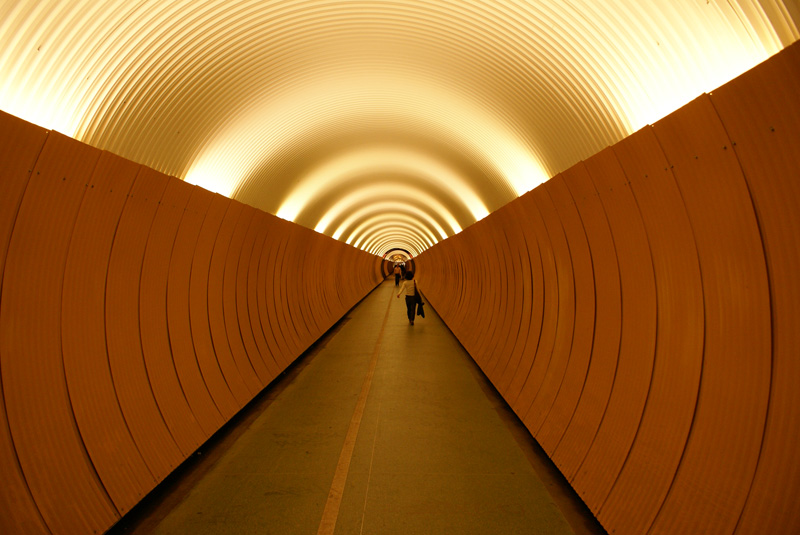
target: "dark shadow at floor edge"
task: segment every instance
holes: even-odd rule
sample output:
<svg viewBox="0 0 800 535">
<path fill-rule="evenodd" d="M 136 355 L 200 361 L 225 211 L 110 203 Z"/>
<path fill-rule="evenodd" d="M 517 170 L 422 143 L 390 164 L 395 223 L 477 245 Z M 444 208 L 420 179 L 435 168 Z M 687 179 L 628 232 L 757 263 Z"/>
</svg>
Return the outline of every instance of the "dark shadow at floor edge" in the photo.
<svg viewBox="0 0 800 535">
<path fill-rule="evenodd" d="M 591 511 L 519 418 L 450 328 L 444 318 L 439 315 L 434 305 L 425 297 L 426 305 L 442 322 L 462 349 L 471 372 L 522 451 L 576 535 L 609 535 Z"/>
</svg>

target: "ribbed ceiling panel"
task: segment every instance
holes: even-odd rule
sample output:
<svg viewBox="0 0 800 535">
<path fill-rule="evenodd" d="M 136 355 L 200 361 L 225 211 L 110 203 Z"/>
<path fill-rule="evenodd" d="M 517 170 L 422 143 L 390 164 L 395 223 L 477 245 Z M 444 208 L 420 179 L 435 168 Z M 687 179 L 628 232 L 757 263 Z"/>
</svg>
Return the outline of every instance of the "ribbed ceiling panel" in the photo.
<svg viewBox="0 0 800 535">
<path fill-rule="evenodd" d="M 0 109 L 323 232 L 352 243 L 375 243 L 377 248 L 401 247 L 423 250 L 444 231 L 449 236 L 555 174 L 738 75 L 799 38 L 797 0 L 666 1 L 606 0 L 265 1 L 261 0 L 101 1 L 5 1 L 0 10 Z M 406 228 L 384 226 L 364 209 L 378 202 L 383 216 L 417 219 Z"/>
</svg>

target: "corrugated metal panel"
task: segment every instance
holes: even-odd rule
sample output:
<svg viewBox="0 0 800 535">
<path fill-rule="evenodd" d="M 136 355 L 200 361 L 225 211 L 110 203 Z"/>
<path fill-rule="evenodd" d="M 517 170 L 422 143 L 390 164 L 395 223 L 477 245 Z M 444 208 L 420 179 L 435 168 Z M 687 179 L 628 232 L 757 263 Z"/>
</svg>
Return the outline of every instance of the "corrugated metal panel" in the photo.
<svg viewBox="0 0 800 535">
<path fill-rule="evenodd" d="M 127 377 L 117 375 L 123 370 L 111 366 L 107 349 L 105 315 L 107 276 L 113 239 L 129 192 L 140 166 L 104 151 L 85 184 L 85 192 L 70 241 L 64 272 L 61 321 L 63 361 L 70 401 L 81 437 L 95 469 L 119 512 L 125 513 L 155 485 L 156 481 L 140 451 L 139 440 L 148 440 L 141 435 L 134 437 L 120 405 L 115 384 L 127 382 Z"/>
<path fill-rule="evenodd" d="M 730 140 L 708 97 L 704 96 L 655 124 L 654 129 L 678 183 L 697 242 L 705 305 L 705 346 L 700 394 L 688 443 L 669 494 L 652 527 L 652 533 L 671 533 L 688 529 L 716 533 L 730 533 L 734 528 L 752 482 L 764 430 L 771 375 L 771 320 L 766 266 L 762 241 L 749 192 Z"/>
<path fill-rule="evenodd" d="M 596 316 L 590 362 L 585 381 L 582 386 L 579 402 L 551 456 L 563 474 L 568 478 L 573 478 L 586 455 L 599 428 L 608 403 L 618 362 L 621 334 L 621 323 L 622 308 L 620 271 L 614 238 L 598 192 L 585 165 L 578 164 L 563 175 L 573 197 L 587 233 L 595 279 Z"/>
<path fill-rule="evenodd" d="M 246 273 L 246 266 L 250 265 L 249 249 L 246 258 L 243 246 L 246 233 L 257 213 L 255 209 L 242 204 L 242 212 L 235 227 L 226 259 L 225 272 L 225 279 L 223 285 L 223 305 L 226 331 L 237 366 L 242 371 L 243 375 L 250 375 L 253 382 L 259 390 L 269 383 L 272 377 L 267 370 L 261 359 L 250 360 L 257 355 L 257 350 L 253 348 L 255 344 L 252 338 L 252 332 L 248 323 L 249 319 L 246 313 L 242 316 L 242 310 L 246 310 L 245 304 L 239 297 L 239 287 L 242 283 L 240 273 Z M 243 284 L 246 289 L 246 277 Z"/>
<path fill-rule="evenodd" d="M 171 332 L 169 325 L 169 303 L 168 294 L 170 274 L 170 262 L 179 226 L 191 194 L 195 187 L 177 180 L 170 180 L 160 200 L 150 232 L 143 262 L 140 289 L 140 320 L 142 345 L 149 378 L 156 398 L 169 428 L 182 450 L 193 451 L 224 422 L 210 398 L 197 369 L 191 377 L 195 381 L 191 384 L 185 376 L 181 377 L 173 360 L 176 349 L 171 346 L 171 337 L 177 336 L 177 332 Z M 178 343 L 186 345 L 187 339 L 179 339 Z M 189 281 L 187 276 L 183 286 L 188 287 Z M 188 314 L 183 320 L 188 323 Z"/>
<path fill-rule="evenodd" d="M 81 532 L 100 531 L 120 517 L 87 454 L 71 407 L 65 374 L 61 344 L 62 288 L 69 243 L 87 184 L 100 156 L 100 151 L 55 133 L 51 132 L 38 159 L 18 212 L 8 249 L 3 281 L 3 292 L 0 307 L 0 348 L 4 391 L 10 431 L 27 484 L 48 527 L 55 532 Z"/>
<path fill-rule="evenodd" d="M 279 372 L 289 362 L 280 360 L 281 356 L 287 359 L 293 354 L 290 348 L 280 351 L 274 339 L 273 329 L 283 332 L 280 328 L 276 328 L 272 324 L 277 318 L 263 314 L 262 305 L 266 305 L 267 294 L 262 296 L 259 286 L 263 277 L 265 289 L 267 281 L 267 272 L 274 268 L 272 264 L 278 261 L 278 249 L 277 245 L 282 235 L 277 229 L 279 223 L 275 218 L 265 214 L 258 214 L 254 220 L 253 227 L 255 234 L 247 272 L 247 285 L 246 304 L 248 308 L 250 323 L 250 330 L 256 345 L 252 358 L 259 360 L 268 371 L 270 378 L 277 376 Z M 273 270 L 269 283 L 272 287 L 269 295 L 269 299 L 276 295 L 274 287 L 275 283 Z M 282 284 L 280 280 L 276 283 Z"/>
<path fill-rule="evenodd" d="M 588 504 L 600 504 L 605 500 L 627 456 L 640 422 L 652 375 L 655 344 L 657 306 L 655 283 L 650 249 L 640 212 L 625 175 L 613 150 L 607 149 L 589 159 L 586 164 L 608 218 L 618 262 L 621 288 L 621 338 L 613 385 L 603 419 L 583 462 L 571 483 Z M 590 505 L 593 511 L 597 512 L 596 505 Z"/>
<path fill-rule="evenodd" d="M 217 194 L 212 194 L 209 199 L 208 207 L 200 222 L 189 222 L 199 228 L 196 245 L 193 252 L 189 279 L 189 314 L 192 344 L 206 384 L 218 391 L 235 414 L 249 400 L 242 385 L 236 381 L 238 372 L 226 361 L 220 359 L 225 353 L 216 353 L 211 336 L 209 321 L 209 302 L 210 268 L 214 246 L 217 240 L 222 222 L 230 200 Z"/>
<path fill-rule="evenodd" d="M 552 357 L 558 331 L 558 309 L 559 301 L 556 253 L 545 222 L 545 214 L 540 207 L 540 203 L 545 202 L 539 197 L 547 195 L 541 188 L 537 189 L 522 197 L 521 201 L 527 210 L 535 236 L 538 241 L 543 275 L 541 290 L 544 305 L 539 335 L 530 350 L 532 359 L 527 365 L 519 382 L 523 382 L 517 398 L 511 398 L 511 406 L 520 418 L 524 418 L 541 386 Z"/>
<path fill-rule="evenodd" d="M 3 163 L 0 167 L 0 299 L 2 295 L 2 279 L 6 262 L 8 247 L 21 201 L 35 164 L 47 137 L 47 131 L 41 128 L 4 113 L 0 113 L 0 159 Z M 21 532 L 36 534 L 49 532 L 39 512 L 22 471 L 8 423 L 6 402 L 4 396 L 0 401 L 0 469 L 4 476 L 4 484 L 0 486 L 0 509 L 4 512 L 0 517 L 0 530 L 8 533 Z M 8 358 L 0 345 L 0 363 Z"/>
<path fill-rule="evenodd" d="M 214 242 L 209 267 L 207 305 L 209 335 L 213 344 L 212 350 L 233 393 L 240 405 L 244 405 L 260 390 L 257 376 L 249 365 L 241 367 L 234 357 L 226 330 L 224 314 L 224 302 L 225 272 L 228 254 L 231 250 L 231 240 L 242 212 L 243 205 L 235 201 L 227 202 L 220 196 L 216 196 L 214 202 L 225 205 L 226 209 Z"/>
<path fill-rule="evenodd" d="M 640 210 L 647 235 L 655 273 L 657 310 L 656 347 L 653 375 L 641 423 L 631 450 L 609 496 L 598 513 L 604 523 L 619 526 L 624 533 L 645 532 L 652 522 L 660 504 L 664 501 L 684 449 L 696 406 L 701 371 L 704 336 L 703 299 L 697 247 L 681 196 L 671 171 L 652 129 L 647 127 L 612 148 L 630 181 L 630 186 Z"/>
<path fill-rule="evenodd" d="M 167 424 L 154 394 L 143 354 L 140 324 L 140 311 L 139 298 L 143 261 L 149 233 L 161 198 L 167 185 L 168 177 L 142 166 L 137 175 L 124 206 L 114 237 L 106 280 L 105 311 L 108 362 L 115 380 L 115 387 L 126 422 L 156 480 L 161 481 L 192 451 L 186 441 L 177 441 Z"/>
<path fill-rule="evenodd" d="M 589 364 L 589 359 L 594 332 L 595 314 L 595 291 L 591 257 L 585 229 L 579 213 L 563 175 L 559 175 L 547 182 L 547 188 L 553 200 L 566 234 L 574 277 L 574 296 L 575 302 L 574 331 L 570 349 L 569 360 L 563 378 L 557 385 L 558 389 L 551 406 L 543 413 L 541 425 L 535 425 L 535 436 L 546 452 L 552 453 L 561 437 L 578 402 Z"/>
<path fill-rule="evenodd" d="M 769 279 L 772 320 L 772 367 L 769 404 L 765 431 L 754 481 L 735 533 L 790 532 L 800 526 L 800 513 L 792 497 L 800 493 L 800 461 L 793 446 L 800 440 L 800 390 L 796 388 L 800 370 L 800 339 L 797 326 L 800 315 L 800 288 L 797 277 L 800 266 L 800 247 L 797 230 L 800 226 L 800 184 L 797 179 L 800 162 L 800 108 L 796 105 L 800 87 L 800 70 L 800 47 L 792 46 L 764 65 L 713 92 L 711 99 L 732 141 L 754 204 L 766 256 Z"/>
<path fill-rule="evenodd" d="M 574 334 L 576 305 L 575 288 L 575 280 L 572 260 L 564 228 L 555 206 L 552 195 L 548 190 L 553 188 L 549 185 L 536 190 L 541 193 L 537 198 L 553 248 L 557 277 L 556 283 L 557 291 L 557 328 L 551 355 L 539 389 L 528 407 L 520 407 L 523 421 L 529 429 L 538 430 L 550 409 L 561 384 L 570 356 Z"/>
</svg>

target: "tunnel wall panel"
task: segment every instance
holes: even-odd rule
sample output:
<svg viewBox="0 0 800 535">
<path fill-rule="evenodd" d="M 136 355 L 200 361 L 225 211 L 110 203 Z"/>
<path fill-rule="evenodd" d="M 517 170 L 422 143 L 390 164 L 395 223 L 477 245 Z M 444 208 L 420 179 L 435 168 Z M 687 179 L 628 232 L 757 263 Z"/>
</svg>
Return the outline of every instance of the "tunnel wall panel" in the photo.
<svg viewBox="0 0 800 535">
<path fill-rule="evenodd" d="M 237 245 L 238 256 L 235 260 L 235 290 L 231 300 L 234 308 L 226 312 L 226 319 L 229 325 L 229 329 L 238 331 L 243 345 L 246 358 L 255 371 L 263 386 L 269 383 L 273 377 L 269 370 L 256 342 L 253 322 L 257 323 L 257 319 L 251 317 L 252 306 L 250 302 L 254 298 L 248 288 L 251 283 L 250 274 L 254 258 L 260 257 L 260 251 L 254 251 L 254 245 L 258 229 L 264 226 L 264 214 L 250 207 L 245 206 L 245 216 L 241 218 L 234 235 Z M 240 322 L 234 321 L 238 317 Z"/>
<path fill-rule="evenodd" d="M 210 412 L 226 421 L 237 411 L 236 403 L 215 359 L 211 358 L 193 337 L 191 310 L 192 290 L 202 291 L 192 281 L 198 278 L 207 282 L 207 269 L 202 260 L 197 267 L 202 273 L 195 275 L 194 262 L 203 246 L 200 240 L 203 223 L 209 216 L 209 211 L 214 194 L 199 187 L 193 187 L 188 203 L 182 215 L 170 261 L 167 295 L 168 326 L 174 362 L 181 384 L 196 414 Z"/>
<path fill-rule="evenodd" d="M 186 395 L 183 391 L 173 361 L 169 337 L 166 301 L 170 258 L 180 220 L 191 192 L 191 186 L 182 182 L 170 180 L 166 177 L 162 177 L 165 183 L 162 187 L 155 184 L 144 184 L 140 195 L 157 202 L 148 233 L 141 265 L 141 274 L 138 287 L 140 340 L 145 367 L 156 402 L 170 432 L 184 455 L 195 450 L 201 443 L 205 434 L 202 420 L 195 417 Z M 130 233 L 137 233 L 138 221 L 131 221 Z M 133 325 L 128 327 L 120 325 L 121 330 L 133 329 Z M 213 429 L 212 423 L 207 425 L 206 429 Z M 141 231 L 148 227 L 141 226 Z"/>
<path fill-rule="evenodd" d="M 605 413 L 613 383 L 618 362 L 621 324 L 621 300 L 619 267 L 614 242 L 609 223 L 598 193 L 585 165 L 579 164 L 569 170 L 563 175 L 573 197 L 587 233 L 595 280 L 595 321 L 589 366 L 574 413 L 568 416 L 569 421 L 560 423 L 565 428 L 550 456 L 568 479 L 573 478 L 593 441 Z"/>
<path fill-rule="evenodd" d="M 525 340 L 520 349 L 520 357 L 519 362 L 506 368 L 506 372 L 501 380 L 500 391 L 505 392 L 506 400 L 515 400 L 519 395 L 529 372 L 538 346 L 542 331 L 544 310 L 543 273 L 543 261 L 537 237 L 533 231 L 533 226 L 529 224 L 524 224 L 520 226 L 522 233 L 523 254 L 521 261 L 529 267 L 531 291 L 528 298 L 524 305 L 523 310 L 530 310 L 529 321 L 521 324 L 520 331 L 524 336 Z M 516 217 L 526 222 L 530 216 L 524 209 L 522 202 L 518 200 L 509 205 L 511 210 L 516 212 Z"/>
<path fill-rule="evenodd" d="M 557 304 L 556 329 L 552 353 L 543 376 L 541 385 L 528 408 L 521 407 L 522 420 L 528 428 L 538 429 L 549 411 L 561 384 L 570 356 L 574 332 L 575 308 L 575 287 L 572 261 L 562 221 L 558 215 L 551 195 L 545 187 L 539 199 L 539 205 L 543 215 L 553 249 L 557 280 Z"/>
<path fill-rule="evenodd" d="M 519 417 L 523 419 L 540 389 L 552 357 L 558 329 L 558 281 L 556 267 L 556 254 L 540 206 L 541 199 L 536 198 L 548 194 L 540 189 L 532 192 L 521 199 L 530 211 L 532 225 L 538 241 L 543 275 L 543 285 L 540 290 L 543 298 L 543 311 L 537 345 L 531 347 L 530 353 L 532 360 L 528 366 L 528 373 L 523 375 L 518 383 L 521 387 L 518 396 L 511 405 Z"/>
<path fill-rule="evenodd" d="M 273 298 L 275 310 L 276 323 L 281 334 L 285 345 L 285 351 L 290 354 L 295 351 L 299 344 L 296 333 L 292 324 L 287 305 L 288 299 L 286 296 L 286 285 L 281 282 L 286 280 L 288 270 L 287 265 L 286 252 L 289 240 L 289 235 L 284 231 L 288 229 L 283 226 L 281 221 L 278 221 L 276 225 L 278 229 L 279 238 L 276 244 L 275 266 L 273 274 Z"/>
<path fill-rule="evenodd" d="M 107 530 L 382 280 L 381 258 L 131 162 L 0 113 L 0 329 L 0 401 L 0 531 L 4 533 L 101 533 Z M 278 333 L 294 341 L 275 356 L 278 344 L 245 348 L 243 332 L 252 336 L 254 328 L 263 336 Z M 268 287 L 279 288 L 283 323 L 270 314 L 270 299 L 259 303 L 259 289 Z M 335 272 L 322 269 L 325 263 L 338 266 Z M 257 304 L 252 318 L 249 303 Z"/>
<path fill-rule="evenodd" d="M 216 277 L 211 277 L 211 262 L 215 244 L 218 240 L 220 231 L 230 200 L 218 194 L 213 194 L 202 222 L 191 265 L 189 300 L 189 313 L 192 339 L 196 354 L 205 378 L 211 376 L 217 390 L 221 391 L 233 414 L 241 408 L 249 399 L 235 367 L 224 351 L 216 353 L 211 335 L 209 313 L 209 293 L 216 285 Z"/>
<path fill-rule="evenodd" d="M 800 49 L 796 45 L 772 60 L 757 67 L 747 76 L 741 77 L 712 93 L 711 100 L 730 138 L 751 194 L 763 239 L 769 277 L 772 318 L 772 371 L 766 427 L 754 480 L 735 533 L 778 533 L 786 527 L 800 527 L 800 512 L 794 497 L 800 495 L 800 457 L 788 445 L 800 443 L 800 390 L 797 386 L 800 375 L 800 339 L 797 335 L 800 325 L 800 284 L 797 274 L 800 262 L 800 183 L 797 179 L 800 166 L 800 111 L 796 98 L 800 93 Z"/>
<path fill-rule="evenodd" d="M 277 261 L 275 242 L 279 235 L 271 226 L 265 239 L 270 245 L 262 247 L 258 254 L 257 269 L 257 277 L 253 282 L 256 286 L 256 292 L 250 292 L 251 298 L 255 298 L 256 302 L 251 305 L 251 310 L 257 310 L 258 316 L 258 322 L 254 326 L 254 336 L 259 348 L 263 347 L 266 355 L 264 362 L 270 376 L 276 376 L 280 370 L 288 364 L 291 353 L 287 349 L 279 346 L 276 337 L 278 333 L 272 326 L 275 320 L 270 314 L 268 305 L 274 294 L 274 271 L 270 271 L 270 267 Z"/>
<path fill-rule="evenodd" d="M 613 150 L 606 148 L 585 163 L 597 190 L 608 220 L 615 246 L 619 268 L 621 288 L 621 336 L 614 381 L 603 418 L 589 450 L 573 480 L 573 485 L 587 503 L 603 503 L 629 451 L 641 418 L 651 379 L 654 355 L 656 316 L 655 285 L 650 251 L 640 212 L 631 191 L 629 182 Z"/>
<path fill-rule="evenodd" d="M 311 344 L 310 331 L 312 327 L 306 311 L 306 305 L 301 297 L 301 290 L 294 282 L 296 278 L 300 278 L 303 270 L 302 261 L 302 252 L 310 245 L 311 237 L 300 232 L 299 228 L 293 227 L 289 230 L 285 252 L 282 256 L 284 270 L 282 279 L 287 281 L 283 292 L 285 308 L 291 328 L 296 337 L 295 342 L 295 351 L 302 351 Z"/>
<path fill-rule="evenodd" d="M 624 532 L 645 532 L 652 522 L 658 507 L 663 503 L 681 457 L 692 421 L 698 395 L 704 338 L 704 328 L 702 284 L 696 243 L 680 192 L 652 128 L 645 128 L 614 147 L 614 151 L 628 178 L 643 220 L 653 261 L 658 309 L 656 332 L 656 348 L 652 380 L 641 424 L 628 457 L 611 493 L 598 513 L 606 523 L 622 526 Z M 651 482 L 646 488 L 641 486 L 642 480 Z M 607 510 L 614 516 L 606 519 Z"/>
<path fill-rule="evenodd" d="M 797 236 L 800 225 L 800 44 L 793 45 L 747 73 L 575 166 L 416 258 L 423 293 L 610 534 L 685 533 L 743 534 L 800 532 L 800 514 L 794 502 L 800 488 L 800 467 L 795 450 L 800 434 L 800 368 L 797 357 L 800 346 L 800 243 Z M 508 354 L 488 356 L 484 340 L 501 341 L 502 337 L 526 339 L 523 352 L 513 344 L 498 344 L 494 349 Z M 488 292 L 499 292 L 501 302 L 477 299 Z M 505 235 L 510 248 L 488 246 Z M 514 258 L 485 260 L 493 252 Z M 509 270 L 519 258 L 524 267 Z M 520 317 L 498 319 L 509 312 Z M 522 296 L 522 312 L 514 304 Z"/>
<path fill-rule="evenodd" d="M 509 334 L 519 332 L 523 295 L 514 293 L 512 299 L 506 300 L 502 299 L 503 292 L 509 294 L 511 288 L 522 287 L 522 275 L 518 257 L 515 250 L 511 245 L 511 241 L 515 235 L 513 231 L 514 223 L 507 214 L 501 220 L 503 233 L 497 243 L 500 253 L 500 262 L 505 268 L 506 277 L 503 282 L 503 288 L 499 297 L 504 309 L 504 320 L 497 332 L 492 365 L 490 372 L 496 383 L 502 374 L 502 370 L 507 368 L 509 359 L 517 342 L 518 336 L 509 336 Z"/>
<path fill-rule="evenodd" d="M 150 229 L 169 177 L 141 166 L 124 205 L 113 240 L 106 279 L 105 311 L 106 339 L 108 357 L 115 388 L 125 420 L 156 480 L 160 481 L 180 463 L 188 448 L 182 453 L 182 442 L 178 442 L 168 426 L 156 399 L 144 359 L 141 336 L 139 293 L 143 262 Z"/>
<path fill-rule="evenodd" d="M 567 237 L 573 272 L 575 305 L 574 326 L 568 363 L 552 404 L 544 416 L 544 420 L 535 430 L 540 443 L 546 452 L 552 452 L 563 434 L 570 416 L 577 406 L 588 369 L 594 332 L 595 312 L 595 291 L 592 264 L 586 232 L 575 202 L 567 186 L 564 174 L 553 178 L 547 185 Z"/>
<path fill-rule="evenodd" d="M 310 311 L 314 319 L 314 322 L 318 330 L 326 330 L 331 326 L 326 318 L 330 318 L 330 311 L 327 303 L 325 299 L 325 289 L 326 279 L 324 275 L 327 272 L 324 251 L 324 238 L 320 235 L 314 235 L 312 245 L 306 250 L 307 258 L 302 267 L 306 272 L 304 278 L 311 281 L 311 285 L 307 288 L 309 295 L 308 301 L 310 305 Z"/>
<path fill-rule="evenodd" d="M 253 382 L 254 371 L 240 368 L 234 358 L 226 331 L 224 312 L 224 293 L 226 261 L 235 227 L 241 214 L 242 204 L 217 195 L 213 203 L 225 204 L 225 212 L 214 240 L 209 267 L 207 298 L 208 329 L 212 346 L 211 351 L 216 357 L 225 378 L 239 406 L 243 406 L 259 389 L 257 383 Z M 202 302 L 197 302 L 194 306 L 202 308 Z"/>
<path fill-rule="evenodd" d="M 201 223 L 207 207 L 204 201 L 210 201 L 210 197 L 197 192 L 198 188 L 186 183 L 175 184 L 168 188 L 163 199 L 159 215 L 163 215 L 164 226 L 153 226 L 151 236 L 164 233 L 165 239 L 157 239 L 156 244 L 161 246 L 158 251 L 162 261 L 158 268 L 164 270 L 166 277 L 160 280 L 158 300 L 152 303 L 152 308 L 165 308 L 166 316 L 163 321 L 159 318 L 159 346 L 149 353 L 149 366 L 153 380 L 169 377 L 169 382 L 161 385 L 170 399 L 164 402 L 171 406 L 181 397 L 185 397 L 195 421 L 199 423 L 205 436 L 218 428 L 224 421 L 222 410 L 214 399 L 198 363 L 191 337 L 189 310 L 189 295 L 191 263 L 199 228 L 192 225 Z M 162 351 L 165 347 L 170 347 L 171 359 Z"/>
<path fill-rule="evenodd" d="M 249 252 L 249 258 L 247 262 L 246 284 L 241 288 L 247 292 L 242 298 L 246 300 L 247 308 L 247 313 L 250 320 L 248 336 L 255 344 L 251 349 L 251 358 L 263 372 L 267 382 L 278 375 L 279 367 L 275 360 L 277 347 L 268 343 L 274 338 L 269 329 L 264 330 L 259 302 L 260 267 L 262 263 L 278 259 L 270 254 L 273 250 L 272 245 L 276 235 L 274 222 L 269 219 L 265 213 L 257 213 L 251 226 L 251 231 L 245 243 Z M 290 350 L 283 354 L 293 354 Z"/>
<path fill-rule="evenodd" d="M 491 351 L 491 358 L 488 376 L 493 377 L 493 382 L 497 384 L 503 372 L 509 366 L 509 361 L 514 354 L 514 348 L 522 337 L 523 344 L 525 336 L 509 336 L 509 333 L 518 332 L 521 321 L 523 293 L 509 292 L 509 288 L 523 288 L 521 268 L 517 254 L 518 250 L 510 245 L 519 236 L 514 231 L 514 225 L 507 213 L 502 213 L 499 221 L 502 230 L 502 234 L 497 242 L 502 249 L 499 258 L 505 267 L 505 275 L 504 279 L 505 293 L 509 298 L 505 303 L 505 325 L 498 329 L 495 350 Z M 503 295 L 504 289 L 499 294 Z"/>
<path fill-rule="evenodd" d="M 61 327 L 64 272 L 70 241 L 86 187 L 101 152 L 51 131 L 38 158 L 18 211 L 10 241 L 4 270 L 2 301 L 0 305 L 0 347 L 2 379 L 10 431 L 25 478 L 41 514 L 51 531 L 68 533 L 92 532 L 115 521 L 119 514 L 92 464 L 81 437 L 71 407 L 63 363 Z M 72 501 L 62 500 L 58 496 L 72 496 Z"/>
<path fill-rule="evenodd" d="M 480 251 L 480 264 L 476 272 L 497 273 L 499 277 L 483 278 L 478 299 L 478 309 L 470 307 L 467 310 L 476 315 L 480 313 L 485 319 L 485 328 L 474 332 L 473 344 L 480 364 L 484 372 L 488 374 L 493 353 L 491 344 L 499 325 L 502 321 L 503 312 L 500 305 L 500 298 L 502 282 L 506 277 L 504 270 L 497 261 L 499 256 L 496 246 L 497 240 L 501 239 L 502 229 L 492 227 L 492 233 L 482 231 L 479 227 L 473 235 L 477 241 L 476 250 Z"/>
<path fill-rule="evenodd" d="M 139 168 L 136 164 L 104 152 L 85 187 L 85 193 L 70 242 L 64 273 L 62 304 L 62 341 L 63 363 L 72 409 L 82 440 L 97 471 L 119 512 L 123 513 L 140 500 L 156 482 L 144 459 L 136 442 L 147 442 L 146 435 L 135 441 L 120 405 L 117 389 L 126 387 L 126 379 L 115 383 L 107 347 L 105 317 L 105 296 L 112 243 L 125 202 Z M 129 420 L 136 420 L 137 413 L 128 412 Z M 117 366 L 116 372 L 126 373 Z M 133 424 L 138 431 L 143 427 Z"/>
<path fill-rule="evenodd" d="M 4 164 L 0 168 L 0 303 L 2 303 L 3 276 L 9 244 L 22 198 L 36 162 L 48 135 L 47 131 L 10 115 L 0 112 L 0 158 Z M 35 534 L 50 533 L 40 514 L 24 476 L 10 431 L 5 403 L 0 401 L 0 462 L 4 481 L 0 488 L 0 509 L 5 513 L 0 516 L 0 532 L 9 533 L 19 532 Z M 0 345 L 0 364 L 5 360 L 3 345 Z M 0 395 L 5 399 L 3 386 L 0 380 Z M 0 325 L 4 321 L 0 307 Z"/>
<path fill-rule="evenodd" d="M 531 318 L 532 308 L 532 282 L 533 278 L 526 238 L 522 229 L 516 222 L 520 212 L 508 209 L 507 226 L 510 253 L 514 256 L 516 269 L 516 283 L 511 287 L 515 289 L 516 305 L 512 316 L 518 323 L 512 327 L 512 332 L 517 332 L 517 336 L 513 337 L 514 346 L 509 351 L 509 355 L 501 365 L 496 368 L 496 374 L 497 380 L 494 384 L 502 394 L 506 396 L 509 384 L 520 364 L 530 331 L 530 327 L 533 322 Z M 519 206 L 512 203 L 512 207 Z"/>
<path fill-rule="evenodd" d="M 768 283 L 763 245 L 749 192 L 731 143 L 708 97 L 704 95 L 656 124 L 654 129 L 670 164 L 682 195 L 697 243 L 705 306 L 705 347 L 700 392 L 691 433 L 669 495 L 653 525 L 652 533 L 671 533 L 699 528 L 706 533 L 729 533 L 734 529 L 752 482 L 763 436 L 770 385 L 771 361 L 771 320 Z M 691 527 L 686 521 L 694 517 Z"/>
</svg>

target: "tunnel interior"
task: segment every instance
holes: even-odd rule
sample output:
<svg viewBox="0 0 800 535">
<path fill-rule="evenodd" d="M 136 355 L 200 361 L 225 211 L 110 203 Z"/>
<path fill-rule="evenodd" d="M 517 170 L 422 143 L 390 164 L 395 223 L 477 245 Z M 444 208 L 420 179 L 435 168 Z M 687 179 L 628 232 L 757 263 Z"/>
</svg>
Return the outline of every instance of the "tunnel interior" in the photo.
<svg viewBox="0 0 800 535">
<path fill-rule="evenodd" d="M 23 0 L 0 10 L 0 386 L 0 467 L 0 531 L 11 533 L 100 533 L 109 529 L 390 274 L 400 254 L 432 306 L 608 533 L 791 533 L 800 531 L 794 498 L 800 491 L 800 465 L 793 448 L 800 436 L 799 338 L 800 196 L 800 7 L 792 0 L 638 3 L 413 0 L 398 2 L 58 2 Z"/>
</svg>

